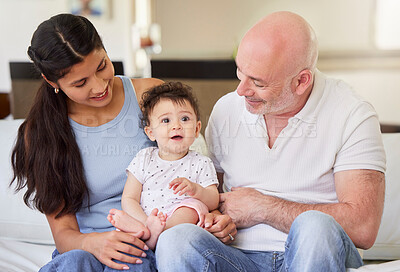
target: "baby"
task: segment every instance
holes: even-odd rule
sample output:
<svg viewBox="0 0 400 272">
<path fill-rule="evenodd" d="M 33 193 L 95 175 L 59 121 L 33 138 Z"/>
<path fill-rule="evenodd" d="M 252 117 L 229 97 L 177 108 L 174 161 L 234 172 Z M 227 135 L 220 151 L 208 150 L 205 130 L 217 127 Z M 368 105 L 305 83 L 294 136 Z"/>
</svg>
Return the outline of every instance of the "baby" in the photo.
<svg viewBox="0 0 400 272">
<path fill-rule="evenodd" d="M 162 231 L 182 223 L 193 223 L 203 228 L 205 214 L 218 207 L 219 197 L 217 189 L 218 182 L 212 160 L 189 149 L 200 132 L 201 125 L 197 102 L 191 92 L 191 88 L 179 82 L 170 82 L 155 87 L 144 93 L 141 106 L 143 114 L 142 122 L 145 132 L 151 141 L 156 141 L 158 147 L 151 147 L 140 150 L 127 169 L 127 179 L 122 196 L 121 204 L 123 211 L 111 209 L 107 218 L 117 229 L 127 232 L 137 232 L 138 228 L 144 233 L 142 238 L 151 249 L 155 248 L 157 240 Z"/>
</svg>

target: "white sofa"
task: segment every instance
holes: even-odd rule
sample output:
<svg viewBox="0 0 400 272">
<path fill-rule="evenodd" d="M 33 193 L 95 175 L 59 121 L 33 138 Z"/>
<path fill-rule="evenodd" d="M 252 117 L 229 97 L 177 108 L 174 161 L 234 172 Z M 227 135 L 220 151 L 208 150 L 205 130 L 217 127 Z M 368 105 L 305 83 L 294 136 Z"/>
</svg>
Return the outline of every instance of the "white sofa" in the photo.
<svg viewBox="0 0 400 272">
<path fill-rule="evenodd" d="M 8 187 L 12 174 L 10 163 L 10 154 L 18 128 L 22 120 L 0 120 L 0 237 L 0 271 L 36 271 L 51 259 L 51 254 L 55 247 L 45 216 L 36 211 L 27 208 L 22 201 L 22 193 L 14 194 L 13 189 Z M 381 226 L 376 243 L 372 249 L 362 252 L 365 260 L 396 260 L 400 259 L 400 198 L 396 197 L 400 194 L 400 133 L 398 134 L 384 134 L 384 143 L 387 154 L 386 197 L 385 209 Z M 400 260 L 378 264 L 370 264 L 357 269 L 349 269 L 348 271 L 360 272 L 365 271 L 375 271 L 379 272 L 400 271 Z M 204 142 L 198 141 L 195 149 L 205 152 Z"/>
</svg>

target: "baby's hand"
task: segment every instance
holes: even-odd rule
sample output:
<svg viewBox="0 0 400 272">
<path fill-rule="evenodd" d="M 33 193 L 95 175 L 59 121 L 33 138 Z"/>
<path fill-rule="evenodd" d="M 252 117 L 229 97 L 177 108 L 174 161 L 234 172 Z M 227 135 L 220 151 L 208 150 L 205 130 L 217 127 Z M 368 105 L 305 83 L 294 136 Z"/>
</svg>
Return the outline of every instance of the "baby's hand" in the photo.
<svg viewBox="0 0 400 272">
<path fill-rule="evenodd" d="M 179 196 L 186 194 L 193 197 L 196 193 L 198 189 L 198 184 L 192 182 L 185 178 L 177 178 L 175 179 L 169 183 L 169 189 L 173 189 L 175 194 L 179 193 Z"/>
</svg>

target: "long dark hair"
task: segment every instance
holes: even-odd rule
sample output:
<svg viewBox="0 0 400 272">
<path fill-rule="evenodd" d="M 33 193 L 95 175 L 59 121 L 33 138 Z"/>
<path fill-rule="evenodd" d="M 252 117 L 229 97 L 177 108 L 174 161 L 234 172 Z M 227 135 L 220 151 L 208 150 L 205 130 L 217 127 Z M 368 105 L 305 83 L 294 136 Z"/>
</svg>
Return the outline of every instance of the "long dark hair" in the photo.
<svg viewBox="0 0 400 272">
<path fill-rule="evenodd" d="M 44 80 L 38 91 L 33 105 L 26 119 L 20 127 L 18 133 L 17 140 L 12 153 L 11 159 L 14 175 L 10 186 L 16 181 L 15 190 L 19 191 L 26 187 L 27 189 L 24 195 L 24 202 L 30 207 L 34 207 L 43 213 L 49 214 L 57 213 L 56 217 L 68 214 L 74 214 L 80 209 L 88 192 L 79 148 L 76 142 L 74 133 L 68 119 L 67 97 L 62 91 L 55 93 L 54 89 Z M 40 24 L 34 33 L 27 53 L 38 71 L 50 81 L 55 83 L 70 71 L 71 67 L 80 62 L 94 50 L 104 48 L 101 39 L 93 25 L 86 18 L 69 14 L 58 14 Z"/>
</svg>

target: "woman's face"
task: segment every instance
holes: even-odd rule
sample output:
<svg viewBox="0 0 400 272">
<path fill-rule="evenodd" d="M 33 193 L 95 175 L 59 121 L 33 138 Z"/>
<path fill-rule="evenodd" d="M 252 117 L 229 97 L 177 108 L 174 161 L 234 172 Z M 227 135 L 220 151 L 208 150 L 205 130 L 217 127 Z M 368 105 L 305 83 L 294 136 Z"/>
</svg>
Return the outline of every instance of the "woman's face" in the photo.
<svg viewBox="0 0 400 272">
<path fill-rule="evenodd" d="M 104 49 L 98 49 L 86 56 L 83 61 L 72 66 L 71 70 L 62 78 L 58 80 L 58 87 L 66 94 L 69 99 L 68 107 L 70 112 L 79 109 L 81 110 L 87 108 L 100 108 L 108 105 L 112 99 L 112 90 L 114 78 L 114 68 Z"/>
</svg>

